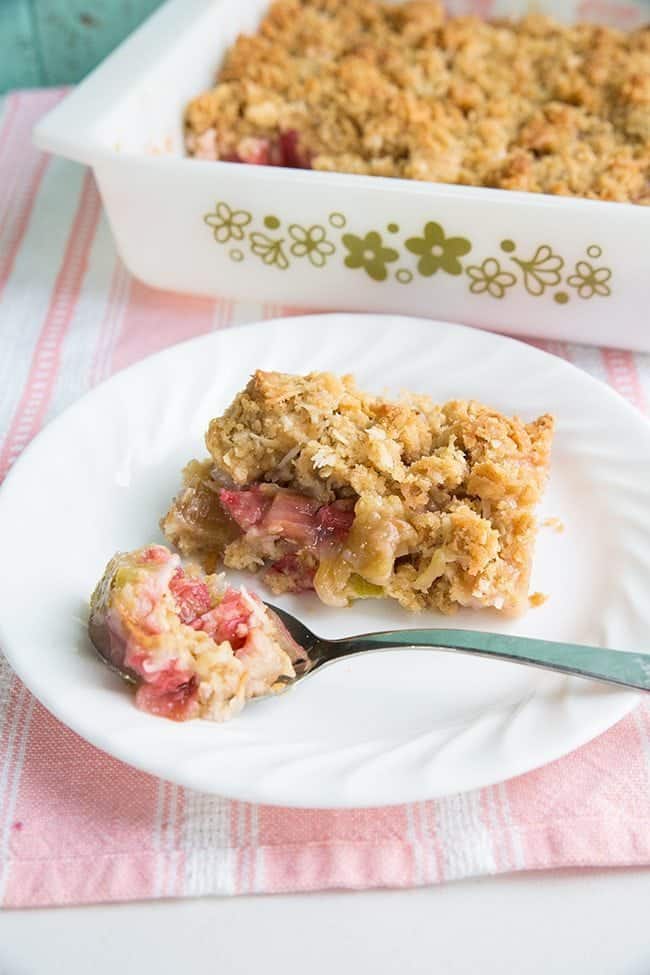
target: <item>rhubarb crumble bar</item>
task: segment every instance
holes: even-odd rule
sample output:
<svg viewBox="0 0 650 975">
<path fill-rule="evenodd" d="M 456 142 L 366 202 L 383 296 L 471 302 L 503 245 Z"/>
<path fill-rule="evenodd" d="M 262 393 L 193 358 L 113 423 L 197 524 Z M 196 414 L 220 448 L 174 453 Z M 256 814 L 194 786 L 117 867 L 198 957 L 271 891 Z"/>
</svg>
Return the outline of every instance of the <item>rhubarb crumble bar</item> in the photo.
<svg viewBox="0 0 650 975">
<path fill-rule="evenodd" d="M 152 545 L 132 552 L 116 555 L 108 565 L 91 598 L 89 625 L 90 638 L 105 660 L 137 685 L 135 701 L 140 709 L 178 721 L 199 717 L 222 722 L 240 711 L 248 699 L 280 691 L 295 676 L 294 663 L 305 660 L 305 654 L 288 633 L 281 621 L 252 593 L 227 587 L 223 575 L 204 575 L 197 565 L 182 566 L 180 557 L 161 545 Z"/>
<path fill-rule="evenodd" d="M 194 557 L 210 572 L 219 564 L 259 573 L 273 593 L 314 591 L 326 605 L 344 606 L 361 597 L 391 597 L 410 610 L 433 608 L 448 613 L 460 606 L 518 612 L 525 608 L 536 529 L 534 511 L 547 479 L 554 420 L 547 414 L 526 424 L 473 401 L 453 401 L 437 406 L 427 396 L 408 394 L 395 402 L 360 391 L 352 378 L 317 372 L 302 376 L 258 371 L 221 417 L 211 420 L 206 437 L 209 459 L 190 461 L 184 472 L 184 486 L 161 523 L 165 536 L 185 555 Z"/>
<path fill-rule="evenodd" d="M 446 16 L 438 0 L 418 0 L 392 5 L 373 0 L 276 0 L 254 36 L 240 36 L 227 53 L 214 87 L 195 98 L 185 110 L 187 151 L 195 157 L 538 192 L 650 204 L 650 30 L 648 26 L 628 32 L 582 22 L 568 27 L 536 12 L 515 21 Z"/>
</svg>

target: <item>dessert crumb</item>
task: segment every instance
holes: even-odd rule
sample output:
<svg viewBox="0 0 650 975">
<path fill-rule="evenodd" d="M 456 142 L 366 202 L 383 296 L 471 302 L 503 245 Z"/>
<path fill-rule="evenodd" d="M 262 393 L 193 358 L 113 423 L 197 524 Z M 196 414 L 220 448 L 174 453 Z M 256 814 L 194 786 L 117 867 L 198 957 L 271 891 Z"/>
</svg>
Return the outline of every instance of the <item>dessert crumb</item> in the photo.
<svg viewBox="0 0 650 975">
<path fill-rule="evenodd" d="M 548 517 L 541 523 L 543 527 L 552 528 L 557 534 L 565 532 L 565 526 L 561 519 L 557 517 Z"/>
<path fill-rule="evenodd" d="M 536 608 L 540 607 L 548 601 L 550 595 L 540 592 L 535 592 L 529 596 L 529 603 L 531 607 Z"/>
</svg>

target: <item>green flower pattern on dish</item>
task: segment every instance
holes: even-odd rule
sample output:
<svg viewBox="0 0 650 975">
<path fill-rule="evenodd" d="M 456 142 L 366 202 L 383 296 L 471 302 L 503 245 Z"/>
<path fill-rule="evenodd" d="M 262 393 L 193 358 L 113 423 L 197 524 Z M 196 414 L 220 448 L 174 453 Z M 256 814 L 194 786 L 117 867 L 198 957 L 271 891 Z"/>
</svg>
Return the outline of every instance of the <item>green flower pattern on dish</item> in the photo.
<svg viewBox="0 0 650 975">
<path fill-rule="evenodd" d="M 306 228 L 296 224 L 291 224 L 288 229 L 289 235 L 293 241 L 289 251 L 296 257 L 307 257 L 312 265 L 319 268 L 324 266 L 329 256 L 333 254 L 336 249 L 333 243 L 327 239 L 325 228 L 319 224 Z"/>
<path fill-rule="evenodd" d="M 347 267 L 353 269 L 363 268 L 374 281 L 383 281 L 388 277 L 387 263 L 395 261 L 399 258 L 399 252 L 393 248 L 383 246 L 381 234 L 372 231 L 361 237 L 346 232 L 342 237 L 342 242 L 349 252 L 344 262 Z"/>
<path fill-rule="evenodd" d="M 595 268 L 587 261 L 578 261 L 575 266 L 575 273 L 567 278 L 567 283 L 576 290 L 580 298 L 587 299 L 597 295 L 607 298 L 611 293 L 611 289 L 608 284 L 612 273 L 610 269 L 605 267 Z"/>
<path fill-rule="evenodd" d="M 240 246 L 227 248 L 227 255 L 234 262 L 245 262 L 252 254 L 270 269 L 287 271 L 293 259 L 306 260 L 315 268 L 322 269 L 342 262 L 346 268 L 364 271 L 373 281 L 382 282 L 390 278 L 401 285 L 410 285 L 420 277 L 432 279 L 439 271 L 457 278 L 465 274 L 469 293 L 500 299 L 508 297 L 511 292 L 525 289 L 528 295 L 536 298 L 548 295 L 557 306 L 565 306 L 571 301 L 571 291 L 581 299 L 611 296 L 612 269 L 581 259 L 573 264 L 574 272 L 569 274 L 567 261 L 547 243 L 538 244 L 531 257 L 518 256 L 517 240 L 505 236 L 498 243 L 499 258 L 490 254 L 477 256 L 471 265 L 464 265 L 461 259 L 477 247 L 467 236 L 449 236 L 441 223 L 431 220 L 425 223 L 419 236 L 406 236 L 405 218 L 381 224 L 389 232 L 391 245 L 377 229 L 358 234 L 350 232 L 348 216 L 338 211 L 331 213 L 319 223 L 291 223 L 281 215 L 253 214 L 219 199 L 203 219 L 216 243 L 238 242 Z M 583 252 L 592 260 L 602 257 L 603 247 L 591 241 Z M 408 268 L 409 254 L 416 256 L 417 264 Z M 399 259 L 403 264 L 391 268 Z"/>
<path fill-rule="evenodd" d="M 460 275 L 463 269 L 459 258 L 472 250 L 470 241 L 462 237 L 446 237 L 442 226 L 435 222 L 429 222 L 425 225 L 422 237 L 413 237 L 406 240 L 405 245 L 408 250 L 420 257 L 417 266 L 418 272 L 422 275 L 428 277 L 440 270 L 452 275 Z"/>
<path fill-rule="evenodd" d="M 214 212 L 204 215 L 204 222 L 212 228 L 215 240 L 222 244 L 232 240 L 240 241 L 244 239 L 245 229 L 251 222 L 253 218 L 250 212 L 242 210 L 233 210 L 226 202 L 221 201 L 216 203 Z"/>
<path fill-rule="evenodd" d="M 466 273 L 471 279 L 469 290 L 474 294 L 481 294 L 486 292 L 494 298 L 500 299 L 504 297 L 507 289 L 515 285 L 517 280 L 515 275 L 501 268 L 499 261 L 494 258 L 487 258 L 479 265 L 466 267 Z"/>
<path fill-rule="evenodd" d="M 252 253 L 261 258 L 266 265 L 271 266 L 275 266 L 285 271 L 290 265 L 283 248 L 284 238 L 274 239 L 263 233 L 259 232 L 250 233 L 251 249 Z"/>
<path fill-rule="evenodd" d="M 524 260 L 513 256 L 511 260 L 519 266 L 522 272 L 524 286 L 529 293 L 534 296 L 541 296 L 548 287 L 557 285 L 561 282 L 562 276 L 561 272 L 564 265 L 564 259 L 553 252 L 549 245 L 544 244 L 539 246 L 530 260 Z"/>
</svg>

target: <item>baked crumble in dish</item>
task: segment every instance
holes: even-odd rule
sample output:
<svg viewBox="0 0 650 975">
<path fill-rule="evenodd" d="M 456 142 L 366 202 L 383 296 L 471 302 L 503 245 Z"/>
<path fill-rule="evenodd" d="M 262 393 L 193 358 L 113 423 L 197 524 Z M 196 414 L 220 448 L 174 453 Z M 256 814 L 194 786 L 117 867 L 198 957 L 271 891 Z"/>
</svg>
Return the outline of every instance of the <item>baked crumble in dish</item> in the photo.
<svg viewBox="0 0 650 975">
<path fill-rule="evenodd" d="M 300 376 L 258 371 L 221 417 L 212 420 L 205 438 L 210 459 L 190 461 L 184 472 L 184 486 L 160 524 L 166 536 L 184 555 L 195 558 L 211 573 L 220 562 L 233 569 L 257 571 L 274 594 L 314 590 L 325 604 L 339 607 L 363 597 L 391 597 L 410 610 L 434 609 L 449 613 L 458 607 L 487 608 L 515 614 L 525 609 L 536 529 L 534 511 L 547 479 L 554 421 L 548 414 L 526 424 L 473 401 L 453 401 L 438 406 L 425 396 L 409 394 L 394 402 L 359 391 L 351 375 L 340 378 L 322 371 Z"/>
<path fill-rule="evenodd" d="M 588 23 L 567 26 L 536 13 L 517 20 L 482 21 L 474 16 L 447 17 L 438 0 L 418 0 L 389 6 L 376 0 L 277 0 L 253 36 L 240 36 L 228 51 L 213 88 L 193 100 L 186 109 L 186 143 L 189 154 L 199 158 L 375 175 L 650 204 L 650 27 L 627 32 Z"/>
<path fill-rule="evenodd" d="M 223 575 L 204 575 L 197 565 L 182 565 L 180 557 L 161 545 L 152 545 L 132 552 L 115 555 L 91 597 L 89 631 L 94 644 L 119 672 L 128 674 L 137 686 L 135 701 L 140 709 L 178 721 L 199 718 L 222 721 L 238 713 L 248 699 L 281 691 L 295 674 L 293 664 L 306 656 L 274 613 L 256 596 L 243 588 L 239 591 L 227 587 Z"/>
</svg>

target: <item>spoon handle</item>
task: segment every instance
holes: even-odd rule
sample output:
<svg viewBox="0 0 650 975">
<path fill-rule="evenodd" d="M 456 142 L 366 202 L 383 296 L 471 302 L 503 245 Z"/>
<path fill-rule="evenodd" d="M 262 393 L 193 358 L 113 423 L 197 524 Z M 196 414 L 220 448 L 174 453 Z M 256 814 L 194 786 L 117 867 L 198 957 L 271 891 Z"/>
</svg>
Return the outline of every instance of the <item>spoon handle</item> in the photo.
<svg viewBox="0 0 650 975">
<path fill-rule="evenodd" d="M 366 651 L 372 651 L 403 647 L 441 649 L 500 659 L 539 667 L 563 673 L 643 690 L 650 690 L 650 654 L 622 651 L 508 635 L 473 631 L 437 629 L 409 629 L 366 634 L 346 639 L 327 641 L 321 648 L 323 652 L 322 663 Z"/>
</svg>

